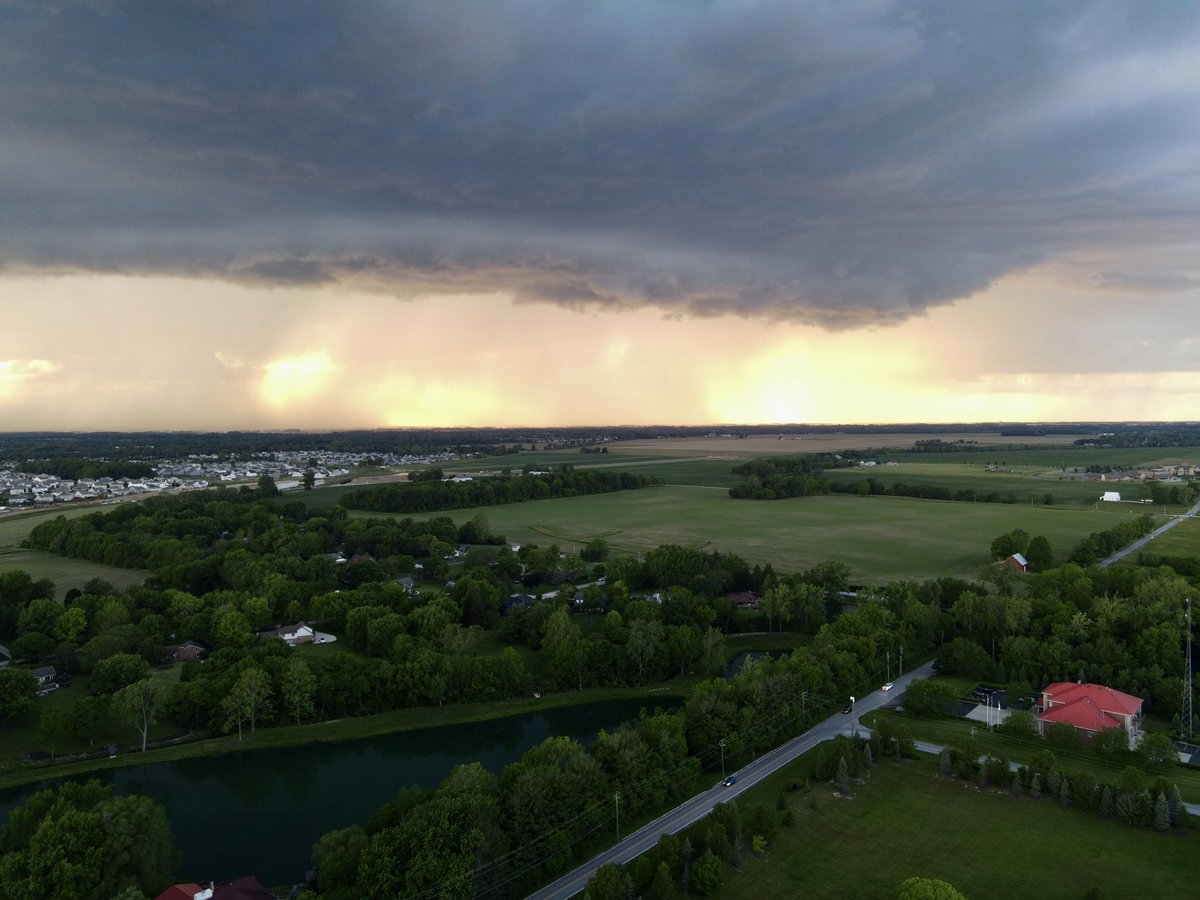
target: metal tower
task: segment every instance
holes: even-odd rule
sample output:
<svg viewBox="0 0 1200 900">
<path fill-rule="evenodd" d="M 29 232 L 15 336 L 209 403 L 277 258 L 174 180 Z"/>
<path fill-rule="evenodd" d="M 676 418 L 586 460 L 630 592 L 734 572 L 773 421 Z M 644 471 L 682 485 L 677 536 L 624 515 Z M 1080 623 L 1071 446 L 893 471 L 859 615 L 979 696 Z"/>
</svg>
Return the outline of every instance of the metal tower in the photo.
<svg viewBox="0 0 1200 900">
<path fill-rule="evenodd" d="M 1193 724 L 1194 720 L 1193 699 L 1192 633 L 1191 606 L 1190 596 L 1187 600 L 1185 643 L 1185 663 L 1183 689 L 1183 707 L 1181 712 L 1182 724 L 1182 733 L 1185 738 L 1190 740 L 1193 735 Z"/>
</svg>

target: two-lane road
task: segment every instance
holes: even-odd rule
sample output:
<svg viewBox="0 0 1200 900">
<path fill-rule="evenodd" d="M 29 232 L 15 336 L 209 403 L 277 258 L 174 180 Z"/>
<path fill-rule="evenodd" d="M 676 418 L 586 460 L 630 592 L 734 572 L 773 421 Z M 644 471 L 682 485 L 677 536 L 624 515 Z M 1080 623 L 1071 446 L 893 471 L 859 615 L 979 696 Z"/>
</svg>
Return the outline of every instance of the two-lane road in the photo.
<svg viewBox="0 0 1200 900">
<path fill-rule="evenodd" d="M 617 844 L 566 875 L 530 896 L 534 900 L 565 900 L 581 892 L 599 867 L 609 863 L 625 864 L 651 848 L 663 834 L 675 834 L 709 814 L 715 805 L 733 799 L 782 767 L 822 742 L 852 730 L 854 723 L 849 715 L 835 714 L 792 740 L 760 757 L 736 773 L 736 783 L 728 787 L 720 784 L 691 798 L 672 810 L 623 839 Z M 878 690 L 864 697 L 855 699 L 853 718 L 884 706 L 905 688 L 912 679 L 928 677 L 933 673 L 932 661 L 896 679 L 891 693 Z"/>
<path fill-rule="evenodd" d="M 1196 517 L 1200 511 L 1200 501 L 1187 512 L 1182 515 L 1173 517 L 1164 524 L 1148 535 L 1137 540 L 1128 546 L 1110 556 L 1099 563 L 1099 567 L 1107 567 L 1147 545 L 1150 541 L 1179 524 L 1183 520 Z"/>
</svg>

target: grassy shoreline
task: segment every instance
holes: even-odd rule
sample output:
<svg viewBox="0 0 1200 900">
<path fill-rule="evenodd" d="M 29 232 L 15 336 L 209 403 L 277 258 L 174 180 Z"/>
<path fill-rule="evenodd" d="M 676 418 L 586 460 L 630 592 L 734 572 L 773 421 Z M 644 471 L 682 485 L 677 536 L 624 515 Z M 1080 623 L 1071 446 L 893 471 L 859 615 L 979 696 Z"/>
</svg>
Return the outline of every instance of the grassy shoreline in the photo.
<svg viewBox="0 0 1200 900">
<path fill-rule="evenodd" d="M 234 752 L 345 741 L 442 726 L 479 722 L 570 706 L 580 706 L 612 700 L 644 699 L 650 707 L 659 699 L 684 696 L 695 682 L 696 678 L 679 678 L 666 684 L 626 688 L 599 688 L 553 694 L 541 697 L 483 703 L 457 704 L 433 708 L 421 707 L 302 725 L 281 725 L 259 731 L 239 742 L 236 735 L 208 738 L 149 749 L 145 752 L 125 752 L 113 758 L 102 757 L 47 765 L 35 765 L 0 775 L 0 790 L 96 771 Z"/>
</svg>

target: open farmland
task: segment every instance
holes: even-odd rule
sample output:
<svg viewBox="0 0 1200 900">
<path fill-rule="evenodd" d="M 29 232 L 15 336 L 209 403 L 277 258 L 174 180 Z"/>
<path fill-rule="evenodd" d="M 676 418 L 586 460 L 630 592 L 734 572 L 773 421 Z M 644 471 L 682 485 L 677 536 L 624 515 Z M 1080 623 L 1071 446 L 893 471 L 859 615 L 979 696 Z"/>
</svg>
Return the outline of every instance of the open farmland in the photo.
<svg viewBox="0 0 1200 900">
<path fill-rule="evenodd" d="M 925 760 L 878 764 L 849 801 L 835 798 L 827 785 L 814 786 L 814 810 L 795 793 L 782 793 L 794 810 L 795 827 L 779 829 L 764 858 L 749 858 L 742 872 L 731 873 L 717 898 L 891 898 L 902 881 L 915 875 L 947 881 L 972 900 L 1005 899 L 1015 897 L 1082 898 L 1094 887 L 1099 897 L 1195 898 L 1200 861 L 1194 829 L 1162 836 L 1148 828 L 1133 829 L 1091 813 L 1062 808 L 1052 801 L 980 791 L 969 785 L 935 777 L 935 761 Z M 739 802 L 746 809 L 752 802 L 773 805 L 787 781 L 803 773 L 804 759 L 766 780 Z"/>
<path fill-rule="evenodd" d="M 805 433 L 793 431 L 770 435 L 752 435 L 744 438 L 721 436 L 662 438 L 616 442 L 608 445 L 611 453 L 631 453 L 691 456 L 721 454 L 736 458 L 767 455 L 827 452 L 884 447 L 895 448 L 910 448 L 918 441 L 940 440 L 949 444 L 960 440 L 982 445 L 1015 446 L 1037 445 L 1066 446 L 1078 439 L 1093 438 L 1096 435 L 1064 435 L 1006 436 L 996 432 L 949 433 L 857 432 Z"/>
<path fill-rule="evenodd" d="M 1085 468 L 1090 465 L 1111 466 L 1115 468 L 1130 468 L 1191 463 L 1200 463 L 1200 447 L 1173 447 L 1121 448 L 1048 446 L 1033 448 L 972 451 L 918 452 L 889 452 L 878 455 L 877 459 L 919 463 L 958 463 L 979 464 L 994 463 L 1012 467 L 1036 467 L 1051 468 L 1074 467 Z"/>
<path fill-rule="evenodd" d="M 993 537 L 1016 527 L 1047 537 L 1060 560 L 1088 533 L 1110 527 L 1124 514 L 1089 508 L 1072 509 L 1000 504 L 978 504 L 839 495 L 770 502 L 734 501 L 722 489 L 702 486 L 672 485 L 644 490 L 453 511 L 451 517 L 462 522 L 481 512 L 508 541 L 575 548 L 600 535 L 617 551 L 639 553 L 667 543 L 738 553 L 752 563 L 771 563 L 783 572 L 797 571 L 829 558 L 847 563 L 856 582 L 882 583 L 895 578 L 973 577 L 987 561 L 988 548 Z"/>
</svg>

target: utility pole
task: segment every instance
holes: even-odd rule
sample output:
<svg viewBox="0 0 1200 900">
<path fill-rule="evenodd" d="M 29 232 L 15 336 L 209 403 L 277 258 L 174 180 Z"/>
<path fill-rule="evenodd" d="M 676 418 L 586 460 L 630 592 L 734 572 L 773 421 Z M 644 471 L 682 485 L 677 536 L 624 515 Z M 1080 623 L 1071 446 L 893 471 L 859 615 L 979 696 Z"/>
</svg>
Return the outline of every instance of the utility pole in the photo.
<svg viewBox="0 0 1200 900">
<path fill-rule="evenodd" d="M 899 669 L 900 669 L 898 677 L 901 677 L 903 674 L 903 645 L 901 644 L 899 648 Z"/>
<path fill-rule="evenodd" d="M 724 756 L 725 742 L 723 738 L 719 742 L 721 753 L 721 760 L 722 780 L 725 781 L 725 760 Z"/>
<path fill-rule="evenodd" d="M 890 650 L 886 652 L 887 677 L 886 677 L 885 681 L 891 682 L 890 667 Z"/>
<path fill-rule="evenodd" d="M 616 815 L 615 814 L 616 830 L 616 838 L 618 843 L 620 841 L 619 818 L 619 790 L 614 793 L 614 799 Z"/>
<path fill-rule="evenodd" d="M 1193 684 L 1191 599 L 1189 596 L 1187 603 L 1185 641 L 1185 666 L 1183 683 L 1184 697 L 1182 712 L 1183 721 L 1181 731 L 1184 737 L 1190 740 L 1193 734 L 1194 713 L 1193 708 Z"/>
<path fill-rule="evenodd" d="M 802 691 L 802 730 L 805 730 L 807 725 L 806 710 L 807 691 Z"/>
</svg>

